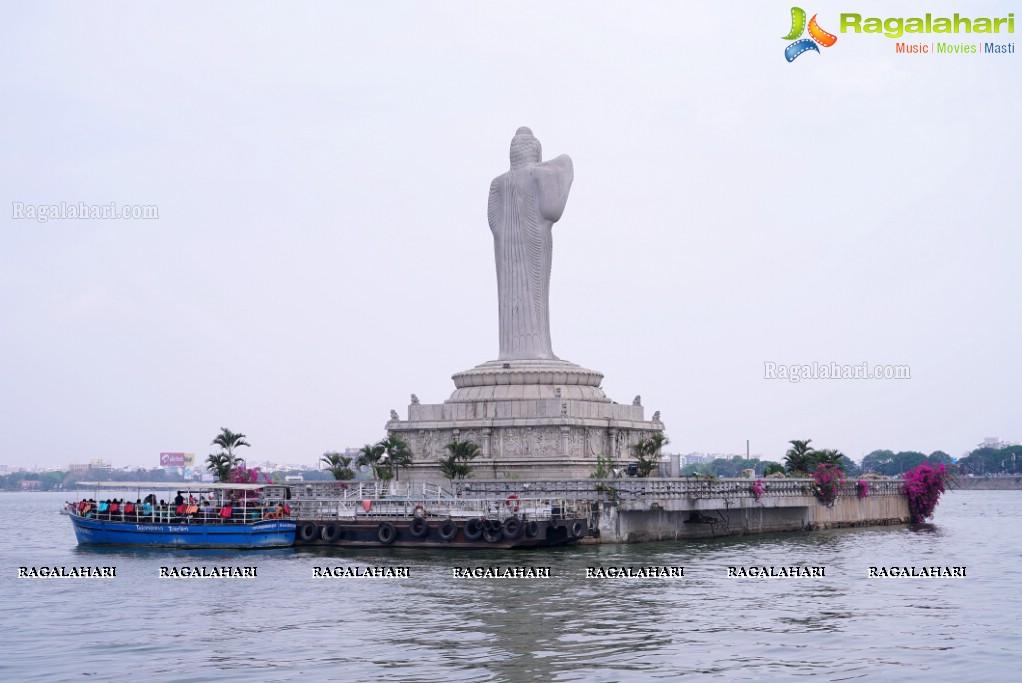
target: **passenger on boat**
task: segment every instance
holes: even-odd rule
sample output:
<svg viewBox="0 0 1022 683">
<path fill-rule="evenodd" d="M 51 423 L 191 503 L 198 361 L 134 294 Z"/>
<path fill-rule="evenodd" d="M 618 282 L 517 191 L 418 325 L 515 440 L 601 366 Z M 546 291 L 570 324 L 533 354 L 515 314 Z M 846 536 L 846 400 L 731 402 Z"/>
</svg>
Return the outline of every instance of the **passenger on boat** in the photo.
<svg viewBox="0 0 1022 683">
<path fill-rule="evenodd" d="M 153 506 L 151 502 L 149 497 L 147 497 L 144 502 L 141 506 L 141 514 L 147 517 L 152 516 L 153 512 Z"/>
<path fill-rule="evenodd" d="M 176 496 L 174 500 L 174 505 L 179 506 L 183 505 L 185 501 L 181 491 L 178 491 Z"/>
</svg>

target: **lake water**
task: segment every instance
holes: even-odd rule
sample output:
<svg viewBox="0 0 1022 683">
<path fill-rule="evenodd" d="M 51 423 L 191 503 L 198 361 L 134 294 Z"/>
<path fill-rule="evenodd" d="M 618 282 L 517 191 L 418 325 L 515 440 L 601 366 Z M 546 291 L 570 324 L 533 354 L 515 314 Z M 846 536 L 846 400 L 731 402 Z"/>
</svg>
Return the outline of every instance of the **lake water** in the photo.
<svg viewBox="0 0 1022 683">
<path fill-rule="evenodd" d="M 848 530 L 636 545 L 572 547 L 539 552 L 305 551 L 205 552 L 85 550 L 77 546 L 69 519 L 56 513 L 67 494 L 0 493 L 0 598 L 8 616 L 0 621 L 0 681 L 242 681 L 256 683 L 302 679 L 311 681 L 640 681 L 683 677 L 687 680 L 958 681 L 1016 681 L 1022 653 L 1019 619 L 1022 614 L 1022 491 L 961 491 L 944 495 L 932 525 Z M 160 579 L 160 566 L 220 566 L 256 566 L 255 579 Z M 453 579 L 453 568 L 493 565 L 550 567 L 550 579 Z M 116 566 L 115 579 L 17 578 L 19 566 Z M 586 568 L 645 565 L 684 566 L 684 578 L 586 579 Z M 788 566 L 797 564 L 826 567 L 823 578 L 727 578 L 727 566 Z M 867 578 L 869 566 L 933 566 L 966 566 L 966 578 Z M 409 578 L 312 578 L 314 566 L 409 566 Z"/>
</svg>

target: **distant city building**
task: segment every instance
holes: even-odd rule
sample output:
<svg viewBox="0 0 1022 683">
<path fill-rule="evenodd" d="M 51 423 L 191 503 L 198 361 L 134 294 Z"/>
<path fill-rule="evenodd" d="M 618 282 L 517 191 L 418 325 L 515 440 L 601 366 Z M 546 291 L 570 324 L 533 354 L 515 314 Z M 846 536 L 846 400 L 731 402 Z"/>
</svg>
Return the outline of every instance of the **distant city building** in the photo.
<svg viewBox="0 0 1022 683">
<path fill-rule="evenodd" d="M 20 486 L 21 490 L 28 491 L 37 491 L 41 490 L 42 486 L 42 480 L 26 480 L 20 480 Z"/>
<path fill-rule="evenodd" d="M 292 463 L 283 463 L 277 462 L 265 461 L 261 463 L 252 463 L 250 468 L 256 469 L 265 474 L 290 471 L 314 470 L 319 468 L 314 466 Z"/>
<path fill-rule="evenodd" d="M 1018 443 L 1006 441 L 1001 441 L 999 437 L 985 437 L 982 443 L 978 444 L 978 448 L 983 448 L 998 449 L 1018 445 Z"/>
<path fill-rule="evenodd" d="M 94 459 L 87 463 L 71 463 L 68 468 L 69 471 L 74 474 L 83 474 L 91 470 L 112 470 L 112 464 L 106 462 L 100 459 Z"/>
<path fill-rule="evenodd" d="M 705 454 L 699 453 L 692 453 L 688 454 L 682 455 L 682 466 L 697 464 L 702 464 L 711 462 L 713 458 Z"/>
<path fill-rule="evenodd" d="M 685 454 L 681 456 L 681 466 L 706 464 L 718 459 L 728 460 L 732 460 L 736 458 L 745 459 L 745 454 L 725 453 L 694 453 Z M 759 453 L 749 455 L 751 459 L 756 459 L 763 460 L 763 455 Z"/>
</svg>

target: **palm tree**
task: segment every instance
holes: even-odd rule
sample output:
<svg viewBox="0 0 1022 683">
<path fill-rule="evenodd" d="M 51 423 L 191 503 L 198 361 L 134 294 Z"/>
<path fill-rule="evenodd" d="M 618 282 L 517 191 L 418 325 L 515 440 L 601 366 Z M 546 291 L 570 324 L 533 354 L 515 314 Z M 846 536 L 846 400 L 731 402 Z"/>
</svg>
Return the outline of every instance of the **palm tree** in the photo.
<svg viewBox="0 0 1022 683">
<path fill-rule="evenodd" d="M 228 429 L 222 427 L 221 432 L 211 443 L 211 445 L 217 445 L 226 450 L 227 454 L 233 458 L 235 457 L 234 453 L 234 449 L 243 446 L 249 447 L 251 445 L 244 440 L 246 435 L 239 433 L 234 433 Z"/>
<path fill-rule="evenodd" d="M 456 478 L 463 479 L 469 474 L 471 467 L 469 462 L 480 454 L 480 447 L 472 441 L 461 441 L 455 440 L 445 445 L 445 449 L 449 452 L 448 456 L 439 460 L 441 470 L 445 477 L 452 481 Z"/>
<path fill-rule="evenodd" d="M 815 461 L 813 455 L 814 451 L 809 445 L 812 440 L 808 439 L 806 440 L 793 440 L 789 442 L 792 447 L 786 452 L 785 459 L 785 464 L 789 471 L 807 473 L 814 468 Z"/>
<path fill-rule="evenodd" d="M 393 474 L 395 480 L 398 480 L 399 468 L 411 465 L 413 456 L 407 443 L 402 437 L 397 434 L 390 434 L 379 442 L 377 446 L 382 448 L 385 454 L 389 469 Z"/>
<path fill-rule="evenodd" d="M 234 433 L 228 429 L 221 427 L 221 433 L 210 443 L 221 447 L 221 452 L 209 455 L 207 459 L 207 469 L 217 476 L 218 481 L 227 482 L 232 471 L 236 467 L 239 460 L 234 453 L 234 448 L 251 445 L 245 441 L 245 434 Z"/>
<path fill-rule="evenodd" d="M 220 453 L 210 454 L 207 459 L 207 468 L 211 473 L 215 475 L 218 481 L 223 482 L 227 481 L 236 463 L 236 459 L 228 453 L 221 451 Z"/>
<path fill-rule="evenodd" d="M 356 465 L 360 467 L 367 466 L 371 468 L 375 478 L 383 480 L 388 480 L 393 476 L 390 468 L 386 466 L 384 458 L 386 457 L 385 449 L 379 444 L 367 444 L 360 449 L 356 461 Z"/>
<path fill-rule="evenodd" d="M 352 461 L 352 457 L 347 457 L 335 452 L 327 453 L 322 456 L 321 461 L 328 465 L 329 469 L 336 480 L 349 480 L 354 478 L 355 474 L 349 467 Z"/>
<path fill-rule="evenodd" d="M 638 442 L 632 447 L 638 461 L 638 476 L 643 477 L 648 477 L 658 468 L 661 448 L 669 443 L 669 439 L 661 432 L 658 431 L 643 439 Z"/>
<path fill-rule="evenodd" d="M 813 468 L 820 464 L 827 464 L 832 465 L 843 471 L 845 470 L 845 464 L 843 460 L 845 457 L 839 450 L 831 449 L 823 449 L 812 452 L 814 460 Z"/>
</svg>

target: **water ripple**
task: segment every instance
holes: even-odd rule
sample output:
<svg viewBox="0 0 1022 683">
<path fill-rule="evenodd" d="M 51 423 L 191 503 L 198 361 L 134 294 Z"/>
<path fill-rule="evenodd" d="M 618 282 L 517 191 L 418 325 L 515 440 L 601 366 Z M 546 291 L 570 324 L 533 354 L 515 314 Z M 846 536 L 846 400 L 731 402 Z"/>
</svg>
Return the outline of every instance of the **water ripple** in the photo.
<svg viewBox="0 0 1022 683">
<path fill-rule="evenodd" d="M 60 494 L 0 494 L 0 546 L 3 604 L 19 617 L 0 621 L 0 678 L 18 683 L 134 679 L 188 683 L 221 679 L 263 683 L 301 679 L 335 681 L 386 679 L 390 681 L 628 681 L 672 679 L 861 681 L 1013 680 L 1020 643 L 1015 618 L 1020 610 L 1022 492 L 969 492 L 954 492 L 943 500 L 933 524 L 625 546 L 592 546 L 518 553 L 308 549 L 247 554 L 216 551 L 174 554 L 125 550 L 96 551 L 77 547 L 67 519 L 55 514 Z M 158 580 L 160 564 L 256 564 L 260 575 L 254 580 Z M 116 580 L 16 579 L 17 566 L 117 565 Z M 551 566 L 550 580 L 454 579 L 451 567 L 513 564 Z M 312 579 L 315 565 L 398 565 L 411 567 L 411 579 Z M 869 566 L 962 565 L 969 567 L 966 579 L 868 579 Z M 684 565 L 681 579 L 586 579 L 586 566 Z M 820 579 L 727 579 L 727 566 L 787 566 L 795 564 L 827 567 Z"/>
</svg>

